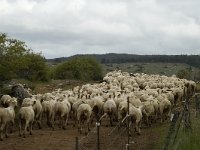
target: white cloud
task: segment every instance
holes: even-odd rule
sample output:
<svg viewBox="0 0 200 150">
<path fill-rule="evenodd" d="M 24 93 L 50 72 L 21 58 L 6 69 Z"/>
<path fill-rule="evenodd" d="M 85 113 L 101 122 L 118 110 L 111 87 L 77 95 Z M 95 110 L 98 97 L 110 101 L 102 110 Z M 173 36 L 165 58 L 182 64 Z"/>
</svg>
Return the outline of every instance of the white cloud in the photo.
<svg viewBox="0 0 200 150">
<path fill-rule="evenodd" d="M 196 24 L 193 20 L 192 22 L 188 22 L 187 24 L 171 24 L 167 26 L 163 27 L 163 31 L 170 36 L 174 37 L 185 38 L 200 38 L 200 25 Z"/>
<path fill-rule="evenodd" d="M 160 0 L 55 0 L 0 0 L 0 32 L 4 32 L 13 37 L 23 40 L 35 51 L 42 51 L 43 55 L 48 58 L 64 56 L 68 56 L 81 53 L 100 53 L 117 52 L 126 53 L 149 54 L 200 54 L 199 46 L 200 30 L 200 26 L 199 15 L 200 11 L 198 7 L 200 3 L 198 0 L 185 1 L 179 0 L 175 1 L 170 0 L 166 1 Z"/>
</svg>

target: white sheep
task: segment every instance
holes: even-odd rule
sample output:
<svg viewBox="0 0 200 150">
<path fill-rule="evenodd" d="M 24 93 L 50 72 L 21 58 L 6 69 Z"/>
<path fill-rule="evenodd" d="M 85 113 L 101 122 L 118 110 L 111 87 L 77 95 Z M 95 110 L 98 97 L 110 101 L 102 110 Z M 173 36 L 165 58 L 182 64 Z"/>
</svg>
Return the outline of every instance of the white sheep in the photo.
<svg viewBox="0 0 200 150">
<path fill-rule="evenodd" d="M 142 105 L 142 101 L 141 103 L 140 99 L 133 95 L 131 95 L 127 98 L 129 98 L 129 102 L 136 107 L 138 107 Z"/>
<path fill-rule="evenodd" d="M 164 99 L 160 101 L 159 102 L 159 109 L 161 120 L 161 124 L 165 119 L 165 118 L 170 116 L 171 110 L 171 103 L 168 99 Z"/>
<path fill-rule="evenodd" d="M 41 94 L 36 94 L 38 95 L 33 95 L 32 98 L 34 98 L 36 101 L 36 103 L 33 107 L 33 109 L 35 113 L 35 121 L 38 125 L 39 129 L 43 128 L 42 127 L 41 123 L 42 119 L 43 108 L 42 105 L 43 99 Z"/>
<path fill-rule="evenodd" d="M 32 134 L 32 127 L 34 120 L 35 114 L 33 108 L 33 107 L 36 103 L 36 100 L 32 99 L 34 100 L 30 100 L 29 107 L 28 105 L 24 106 L 21 107 L 19 111 L 19 136 L 22 136 L 22 125 L 24 125 L 24 131 L 23 135 L 24 139 L 26 137 L 27 129 L 28 128 L 29 128 L 30 134 L 31 136 Z"/>
<path fill-rule="evenodd" d="M 54 106 L 56 102 L 55 97 L 54 98 L 51 94 L 51 96 L 46 96 L 48 97 L 44 96 L 43 99 L 42 106 L 43 110 L 43 114 L 46 114 L 47 121 L 47 125 L 51 127 L 52 127 L 52 122 L 53 122 L 52 118 L 54 113 Z"/>
<path fill-rule="evenodd" d="M 92 124 L 94 117 L 96 120 L 97 121 L 98 121 L 103 112 L 103 110 L 104 98 L 101 96 L 96 96 L 94 97 L 93 97 L 89 100 L 85 101 L 91 106 L 92 106 L 92 111 L 91 122 Z"/>
<path fill-rule="evenodd" d="M 122 120 L 123 123 L 127 118 L 128 117 L 130 117 L 131 121 L 132 120 L 129 125 L 130 127 L 131 123 L 131 122 L 135 121 L 135 129 L 137 133 L 137 134 L 141 134 L 140 127 L 141 129 L 142 117 L 143 106 L 137 107 L 136 107 L 130 103 L 129 106 L 129 116 L 127 113 L 126 117 Z"/>
<path fill-rule="evenodd" d="M 82 99 L 78 99 L 77 102 L 75 102 L 72 106 L 72 117 L 74 121 L 73 127 L 74 126 L 75 128 L 77 116 L 77 110 L 80 104 L 85 103 Z"/>
<path fill-rule="evenodd" d="M 121 101 L 119 104 L 118 109 L 118 120 L 121 121 L 126 115 L 128 107 L 128 105 L 127 101 L 123 100 L 125 101 Z"/>
<path fill-rule="evenodd" d="M 109 99 L 104 103 L 103 108 L 104 113 L 100 119 L 101 122 L 101 119 L 105 117 L 109 117 L 110 119 L 110 125 L 113 126 L 113 120 L 116 119 L 117 119 L 117 108 L 116 104 L 113 99 Z"/>
<path fill-rule="evenodd" d="M 85 104 L 83 103 L 79 105 L 77 110 L 77 114 L 78 128 L 79 132 L 82 133 L 82 129 L 85 123 L 87 126 L 87 132 L 85 129 L 85 134 L 87 134 L 90 130 L 90 118 L 92 113 L 92 109 L 89 104 Z"/>
<path fill-rule="evenodd" d="M 151 120 L 153 117 L 153 116 L 155 113 L 154 105 L 152 100 L 144 102 L 143 103 L 143 109 L 142 113 L 145 114 L 143 116 L 145 117 L 147 125 L 150 126 L 151 124 Z"/>
<path fill-rule="evenodd" d="M 33 95 L 32 98 L 25 98 L 22 103 L 21 105 L 22 107 L 29 106 L 33 104 L 33 101 L 36 101 L 35 105 L 33 105 L 33 108 L 35 115 L 34 121 L 38 124 L 39 129 L 43 128 L 42 127 L 41 125 L 42 113 L 43 110 L 41 102 L 43 101 L 42 96 L 40 95 Z"/>
<path fill-rule="evenodd" d="M 9 101 L 11 98 L 11 96 L 9 95 L 3 95 L 0 100 L 0 105 L 4 107 L 8 107 L 9 103 Z"/>
<path fill-rule="evenodd" d="M 3 131 L 5 128 L 5 136 L 8 137 L 7 131 L 6 127 L 8 122 L 12 122 L 12 123 L 14 126 L 15 112 L 14 108 L 17 106 L 17 99 L 15 98 L 11 98 L 8 102 L 9 106 L 6 108 L 0 108 L 0 139 L 2 142 L 3 138 Z"/>
<path fill-rule="evenodd" d="M 52 120 L 54 121 L 54 120 L 57 114 L 59 116 L 60 120 L 60 124 L 63 129 L 66 129 L 66 124 L 67 126 L 69 114 L 71 109 L 71 105 L 67 98 L 60 98 L 62 99 L 57 99 L 57 103 L 56 101 L 54 108 L 54 112 Z M 54 122 L 52 126 L 54 130 Z"/>
</svg>

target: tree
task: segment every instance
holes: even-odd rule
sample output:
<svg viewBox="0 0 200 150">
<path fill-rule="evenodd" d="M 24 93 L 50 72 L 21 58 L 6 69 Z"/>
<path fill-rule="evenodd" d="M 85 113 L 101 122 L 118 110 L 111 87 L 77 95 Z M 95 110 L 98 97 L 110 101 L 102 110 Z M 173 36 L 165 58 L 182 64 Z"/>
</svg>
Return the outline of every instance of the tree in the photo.
<svg viewBox="0 0 200 150">
<path fill-rule="evenodd" d="M 48 75 L 47 74 L 47 70 L 45 62 L 45 59 L 39 54 L 33 53 L 33 51 L 27 47 L 27 45 L 22 41 L 15 39 L 9 38 L 6 34 L 2 33 L 0 33 L 0 80 L 9 80 L 13 78 L 25 78 L 31 80 L 44 80 L 44 76 Z"/>
</svg>

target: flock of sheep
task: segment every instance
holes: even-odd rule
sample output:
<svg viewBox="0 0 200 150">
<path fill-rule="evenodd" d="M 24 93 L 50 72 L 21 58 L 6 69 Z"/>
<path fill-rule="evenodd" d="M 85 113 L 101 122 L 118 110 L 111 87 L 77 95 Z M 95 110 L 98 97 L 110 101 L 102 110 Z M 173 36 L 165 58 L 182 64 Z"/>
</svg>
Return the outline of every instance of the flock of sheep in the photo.
<svg viewBox="0 0 200 150">
<path fill-rule="evenodd" d="M 74 126 L 77 126 L 80 133 L 84 130 L 86 135 L 90 131 L 90 126 L 94 120 L 99 121 L 104 124 L 113 126 L 113 122 L 123 123 L 128 116 L 134 124 L 136 132 L 140 134 L 141 123 L 143 122 L 149 127 L 153 121 L 157 121 L 158 119 L 162 122 L 169 118 L 172 108 L 182 101 L 183 95 L 190 95 L 194 94 L 196 86 L 195 82 L 184 79 L 180 79 L 175 76 L 170 77 L 158 75 L 150 75 L 142 73 L 137 73 L 133 74 L 127 72 L 115 71 L 106 74 L 102 83 L 87 84 L 81 86 L 77 86 L 69 90 L 64 90 L 58 89 L 50 93 L 33 95 L 29 98 L 25 98 L 20 105 L 17 103 L 17 99 L 8 95 L 2 95 L 0 103 L 1 104 L 0 111 L 0 140 L 3 140 L 3 133 L 5 129 L 5 137 L 8 137 L 7 130 L 8 123 L 14 125 L 16 116 L 18 119 L 19 135 L 25 137 L 27 133 L 27 129 L 32 135 L 32 129 L 33 123 L 37 123 L 40 129 L 42 126 L 42 121 L 46 120 L 48 126 L 54 129 L 57 125 L 65 130 L 68 124 L 68 119 L 72 120 Z M 15 114 L 15 107 L 19 107 L 19 111 Z M 129 101 L 129 115 L 127 115 L 128 105 Z M 109 119 L 105 119 L 106 116 Z M 24 131 L 22 132 L 22 126 Z"/>
</svg>

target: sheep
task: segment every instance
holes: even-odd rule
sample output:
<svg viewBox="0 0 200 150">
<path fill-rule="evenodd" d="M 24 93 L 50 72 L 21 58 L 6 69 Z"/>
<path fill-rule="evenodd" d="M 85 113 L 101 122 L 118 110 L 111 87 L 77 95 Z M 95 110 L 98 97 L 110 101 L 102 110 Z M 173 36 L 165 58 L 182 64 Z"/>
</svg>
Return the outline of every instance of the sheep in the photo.
<svg viewBox="0 0 200 150">
<path fill-rule="evenodd" d="M 188 96 L 192 96 L 195 92 L 196 87 L 196 83 L 193 81 L 184 81 L 186 82 L 185 85 L 188 89 L 187 94 Z"/>
<path fill-rule="evenodd" d="M 9 103 L 9 101 L 11 98 L 11 96 L 9 95 L 3 95 L 0 100 L 0 105 L 4 107 L 8 107 Z"/>
<path fill-rule="evenodd" d="M 78 96 L 73 95 L 75 96 L 69 95 L 68 96 L 68 100 L 72 106 L 76 101 L 77 103 Z"/>
<path fill-rule="evenodd" d="M 138 135 L 139 134 L 140 135 L 141 134 L 140 127 L 141 129 L 142 116 L 143 106 L 141 106 L 138 108 L 130 104 L 129 113 L 130 117 L 133 119 L 135 119 L 135 129 Z"/>
<path fill-rule="evenodd" d="M 177 87 L 175 88 L 171 88 L 172 92 L 174 95 L 174 102 L 173 102 L 175 106 L 178 102 L 181 102 L 184 95 L 184 91 L 181 87 Z"/>
<path fill-rule="evenodd" d="M 174 95 L 172 91 L 166 91 L 165 94 L 166 94 L 168 99 L 171 103 L 173 106 L 174 104 Z"/>
<path fill-rule="evenodd" d="M 142 103 L 139 98 L 138 98 L 133 95 L 129 95 L 128 99 L 129 97 L 129 102 L 136 107 L 138 107 L 142 105 Z"/>
<path fill-rule="evenodd" d="M 143 113 L 146 120 L 147 125 L 150 126 L 151 124 L 152 123 L 148 120 L 152 118 L 149 117 L 152 117 L 154 115 L 155 111 L 154 107 L 153 102 L 152 100 L 144 102 L 143 103 L 143 109 L 142 113 Z"/>
<path fill-rule="evenodd" d="M 127 101 L 122 101 L 119 103 L 118 110 L 118 118 L 119 122 L 125 117 L 127 112 L 128 106 L 128 105 Z"/>
<path fill-rule="evenodd" d="M 159 109 L 161 121 L 161 124 L 165 119 L 165 118 L 170 116 L 171 110 L 171 102 L 167 99 L 166 98 L 160 101 L 159 102 Z"/>
<path fill-rule="evenodd" d="M 34 99 L 29 100 L 30 104 L 25 106 L 24 104 L 20 109 L 19 112 L 19 136 L 22 136 L 22 125 L 24 125 L 24 131 L 23 135 L 24 139 L 26 137 L 27 129 L 28 128 L 29 128 L 30 134 L 30 135 L 34 134 L 32 132 L 32 126 L 34 121 L 35 113 L 33 109 L 33 107 L 36 103 L 36 100 Z"/>
<path fill-rule="evenodd" d="M 103 103 L 104 100 L 102 96 L 96 96 L 90 99 L 91 102 L 89 103 L 93 103 L 92 111 L 91 124 L 93 122 L 93 118 L 95 117 L 97 122 L 102 114 L 103 110 L 103 106 L 104 102 Z"/>
<path fill-rule="evenodd" d="M 33 101 L 36 101 L 35 105 L 33 105 L 33 109 L 35 114 L 34 122 L 37 123 L 37 124 L 40 130 L 42 128 L 41 124 L 42 114 L 43 110 L 41 102 L 43 102 L 42 96 L 40 95 L 33 95 L 32 98 L 25 98 L 22 103 L 21 106 L 22 107 L 28 106 L 32 105 Z"/>
<path fill-rule="evenodd" d="M 113 120 L 114 118 L 117 119 L 117 108 L 116 104 L 113 99 L 109 99 L 104 103 L 103 108 L 104 113 L 101 117 L 100 120 L 101 122 L 101 119 L 105 117 L 105 116 L 109 116 L 110 120 L 110 125 L 113 126 Z"/>
<path fill-rule="evenodd" d="M 154 109 L 154 114 L 156 116 L 152 119 L 156 122 L 158 117 L 159 107 L 158 101 L 155 97 L 152 101 L 152 102 Z"/>
<path fill-rule="evenodd" d="M 77 102 L 75 102 L 72 106 L 72 118 L 74 119 L 74 123 L 73 125 L 75 128 L 77 115 L 77 110 L 80 104 L 85 103 L 82 99 L 78 99 Z"/>
<path fill-rule="evenodd" d="M 43 110 L 42 104 L 43 100 L 42 95 L 38 94 L 39 95 L 33 95 L 32 98 L 35 98 L 36 102 L 36 103 L 33 107 L 33 109 L 35 113 L 35 121 L 38 125 L 39 129 L 43 128 L 42 127 L 41 123 Z"/>
<path fill-rule="evenodd" d="M 89 104 L 85 104 L 83 103 L 79 105 L 77 111 L 77 116 L 78 126 L 78 130 L 81 134 L 82 133 L 82 129 L 84 125 L 85 122 L 87 125 L 87 132 L 85 129 L 85 134 L 87 134 L 90 130 L 90 118 L 92 113 L 92 109 Z"/>
<path fill-rule="evenodd" d="M 13 97 L 12 99 L 11 97 L 9 101 L 7 101 L 9 105 L 7 108 L 0 108 L 0 139 L 2 142 L 3 138 L 3 131 L 5 127 L 5 135 L 6 139 L 8 137 L 7 130 L 7 126 L 8 122 L 12 122 L 13 126 L 14 125 L 15 113 L 14 109 L 17 105 L 17 99 Z"/>
<path fill-rule="evenodd" d="M 114 99 L 114 100 L 118 109 L 120 102 L 125 101 L 123 100 L 127 98 L 126 95 L 122 94 L 117 94 Z"/>
<path fill-rule="evenodd" d="M 57 103 L 56 101 L 54 108 L 54 113 L 52 119 L 53 121 L 56 115 L 59 115 L 60 119 L 60 123 L 62 128 L 65 130 L 66 128 L 67 122 L 68 124 L 68 119 L 71 108 L 71 105 L 67 98 L 60 98 L 62 99 L 57 99 Z M 54 130 L 54 122 L 52 126 L 53 128 Z"/>
<path fill-rule="evenodd" d="M 43 114 L 46 114 L 47 120 L 47 125 L 50 127 L 52 127 L 52 124 L 53 120 L 52 119 L 54 111 L 54 106 L 56 102 L 55 100 L 55 96 L 54 98 L 51 94 L 47 94 L 50 96 L 44 95 L 42 105 L 43 110 Z"/>
<path fill-rule="evenodd" d="M 42 111 L 47 114 L 47 119 L 48 125 L 54 126 L 54 120 L 58 112 L 62 120 L 62 127 L 66 129 L 66 124 L 63 122 L 67 122 L 66 118 L 68 114 L 68 111 L 73 114 L 74 124 L 77 120 L 78 115 L 77 115 L 79 107 L 86 104 L 89 105 L 92 110 L 92 114 L 90 116 L 90 122 L 95 115 L 97 121 L 101 120 L 103 117 L 108 116 L 110 117 L 110 125 L 113 126 L 113 119 L 122 119 L 127 111 L 127 102 L 126 100 L 129 96 L 130 107 L 135 110 L 136 108 L 135 114 L 140 109 L 142 113 L 144 119 L 147 120 L 148 125 L 150 124 L 149 119 L 155 115 L 155 120 L 157 117 L 157 113 L 159 112 L 161 116 L 161 123 L 166 115 L 165 111 L 170 112 L 171 107 L 183 98 L 184 92 L 187 94 L 193 93 L 196 85 L 193 81 L 189 81 L 185 79 L 179 79 L 175 76 L 171 77 L 155 75 L 149 75 L 142 73 L 130 74 L 126 72 L 117 71 L 113 71 L 108 73 L 104 78 L 105 82 L 98 84 L 88 84 L 81 86 L 77 86 L 70 90 L 62 91 L 59 89 L 51 93 L 47 93 L 42 96 L 33 96 L 36 100 L 36 104 L 32 106 L 35 114 L 35 122 L 37 119 L 37 110 L 34 110 L 38 103 L 42 104 L 40 111 Z M 137 121 L 136 129 L 139 134 L 140 132 L 140 121 Z M 135 120 L 141 120 L 141 115 L 137 115 L 140 116 Z M 24 104 L 30 105 L 25 99 Z M 79 119 L 79 128 L 82 128 Z M 135 117 L 132 114 L 131 118 Z M 63 102 L 66 101 L 67 103 Z"/>
<path fill-rule="evenodd" d="M 126 117 L 122 120 L 123 123 L 127 118 L 127 117 L 131 117 L 129 118 L 133 121 L 134 119 L 135 123 L 135 129 L 138 135 L 139 134 L 140 136 L 141 132 L 140 130 L 142 121 L 143 114 L 142 116 L 143 106 L 136 107 L 130 103 L 129 106 L 129 116 L 127 113 Z M 130 122 L 129 127 L 131 123 L 132 122 Z"/>
</svg>

